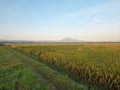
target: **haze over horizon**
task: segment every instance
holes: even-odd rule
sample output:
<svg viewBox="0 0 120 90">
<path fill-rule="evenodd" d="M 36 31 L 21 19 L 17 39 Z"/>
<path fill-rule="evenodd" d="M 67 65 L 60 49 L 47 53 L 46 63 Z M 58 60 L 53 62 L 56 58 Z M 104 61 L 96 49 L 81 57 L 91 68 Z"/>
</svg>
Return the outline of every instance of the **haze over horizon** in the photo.
<svg viewBox="0 0 120 90">
<path fill-rule="evenodd" d="M 78 39 L 84 41 L 120 41 L 120 0 L 58 0 L 8 0 L 1 0 L 0 3 L 0 40 L 59 40 L 68 37 L 75 39 Z"/>
</svg>

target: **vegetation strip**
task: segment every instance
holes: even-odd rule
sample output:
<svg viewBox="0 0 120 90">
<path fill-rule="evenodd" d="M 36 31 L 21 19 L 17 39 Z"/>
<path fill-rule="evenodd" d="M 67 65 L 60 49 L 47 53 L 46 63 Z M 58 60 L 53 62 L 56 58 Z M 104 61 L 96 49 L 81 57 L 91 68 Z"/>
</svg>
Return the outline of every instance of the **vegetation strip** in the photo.
<svg viewBox="0 0 120 90">
<path fill-rule="evenodd" d="M 0 90 L 51 90 L 42 80 L 41 78 L 37 76 L 26 67 L 23 64 L 17 56 L 16 57 L 13 53 L 12 54 L 8 48 L 5 47 L 7 46 L 0 46 Z"/>
<path fill-rule="evenodd" d="M 26 66 L 39 77 L 41 78 L 43 82 L 47 84 L 50 89 L 51 90 L 57 90 L 53 84 L 51 83 L 41 75 L 39 71 L 33 66 L 29 63 L 25 61 L 27 59 L 21 55 L 17 52 L 15 52 L 12 50 L 14 52 L 11 52 L 15 54 L 13 55 L 16 55 L 24 64 Z M 11 50 L 10 49 L 10 51 L 11 51 Z"/>
</svg>

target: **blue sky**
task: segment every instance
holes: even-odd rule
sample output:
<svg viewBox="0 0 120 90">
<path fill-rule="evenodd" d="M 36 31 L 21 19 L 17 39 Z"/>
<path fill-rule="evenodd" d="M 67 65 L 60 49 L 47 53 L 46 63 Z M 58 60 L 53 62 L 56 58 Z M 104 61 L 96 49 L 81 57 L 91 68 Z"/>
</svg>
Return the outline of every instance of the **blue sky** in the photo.
<svg viewBox="0 0 120 90">
<path fill-rule="evenodd" d="M 58 40 L 67 37 L 75 38 L 77 39 L 89 41 L 120 41 L 120 0 L 0 0 L 0 39 L 9 40 Z"/>
</svg>

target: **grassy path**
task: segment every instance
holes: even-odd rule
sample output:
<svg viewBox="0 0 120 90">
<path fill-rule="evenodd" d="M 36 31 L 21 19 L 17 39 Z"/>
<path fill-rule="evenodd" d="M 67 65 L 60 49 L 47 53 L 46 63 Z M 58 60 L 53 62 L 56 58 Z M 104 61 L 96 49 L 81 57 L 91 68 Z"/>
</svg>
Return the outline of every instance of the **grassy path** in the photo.
<svg viewBox="0 0 120 90">
<path fill-rule="evenodd" d="M 7 50 L 8 48 L 11 52 L 12 53 L 21 60 L 26 67 L 27 67 L 34 73 L 39 77 L 41 78 L 44 83 L 46 83 L 46 84 L 50 89 L 51 90 L 57 90 L 53 84 L 54 83 L 49 82 L 46 78 L 44 78 L 36 68 L 37 67 L 35 67 L 31 64 L 28 62 L 25 61 L 29 59 L 31 60 L 32 60 L 32 59 L 25 55 L 23 55 L 23 54 L 12 49 L 7 47 Z"/>
<path fill-rule="evenodd" d="M 20 58 L 20 59 L 24 64 L 26 66 L 33 72 L 38 76 L 41 77 L 44 82 L 49 86 L 51 90 L 88 90 L 87 87 L 78 83 L 77 83 L 74 81 L 70 79 L 69 78 L 68 76 L 58 73 L 60 72 L 55 71 L 44 64 L 36 60 L 35 59 L 28 56 L 16 50 L 9 47 L 6 48 L 10 51 L 12 52 L 10 53 L 13 53 L 16 57 Z"/>
<path fill-rule="evenodd" d="M 41 73 L 37 70 L 36 69 L 35 67 L 30 65 L 29 63 L 23 62 L 24 64 L 25 65 L 34 73 L 39 77 L 41 78 L 44 83 L 46 83 L 46 84 L 50 89 L 51 90 L 57 90 L 53 84 L 53 83 L 50 82 L 40 74 Z M 20 58 L 23 60 L 24 60 L 24 58 Z"/>
<path fill-rule="evenodd" d="M 8 47 L 4 46 L 0 46 L 0 90 L 52 90 L 50 86 L 45 82 L 44 83 L 45 79 L 44 81 L 43 78 L 36 75 L 36 73 L 34 73 L 27 67 L 22 63 L 20 58 L 13 53 L 15 52 L 11 52 L 11 51 Z"/>
</svg>

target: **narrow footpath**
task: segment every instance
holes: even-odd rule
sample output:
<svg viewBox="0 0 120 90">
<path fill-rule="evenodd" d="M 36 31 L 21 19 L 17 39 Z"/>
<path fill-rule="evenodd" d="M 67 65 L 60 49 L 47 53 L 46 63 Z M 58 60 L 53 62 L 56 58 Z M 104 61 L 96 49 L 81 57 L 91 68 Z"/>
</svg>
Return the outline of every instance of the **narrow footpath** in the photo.
<svg viewBox="0 0 120 90">
<path fill-rule="evenodd" d="M 39 77 L 40 77 L 45 84 L 52 90 L 57 90 L 55 86 L 54 86 L 52 82 L 48 81 L 45 77 L 43 77 L 39 71 L 38 71 L 36 67 L 34 67 L 31 63 L 27 62 L 27 60 L 31 60 L 29 61 L 33 60 L 33 59 L 29 57 L 24 54 L 13 49 L 8 47 L 6 47 L 9 51 L 10 49 L 11 54 L 12 53 L 21 60 L 22 63 L 34 73 Z"/>
</svg>

